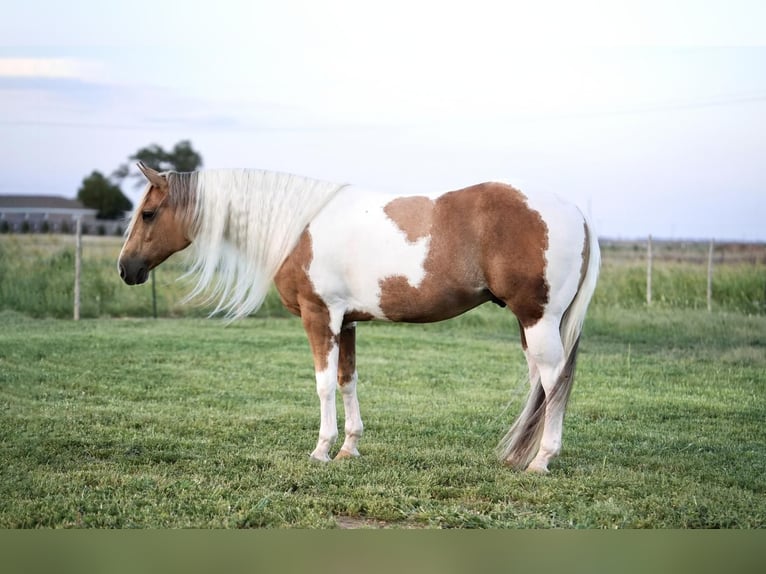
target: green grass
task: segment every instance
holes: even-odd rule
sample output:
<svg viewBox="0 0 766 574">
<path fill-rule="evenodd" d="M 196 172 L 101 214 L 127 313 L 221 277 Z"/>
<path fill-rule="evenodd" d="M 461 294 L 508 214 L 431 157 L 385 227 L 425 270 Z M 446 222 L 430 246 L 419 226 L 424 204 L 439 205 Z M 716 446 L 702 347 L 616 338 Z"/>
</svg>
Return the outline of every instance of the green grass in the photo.
<svg viewBox="0 0 766 574">
<path fill-rule="evenodd" d="M 712 288 L 713 310 L 734 311 L 749 314 L 766 314 L 766 267 L 762 265 L 744 264 L 714 266 L 714 276 Z M 707 270 L 704 265 L 670 262 L 659 262 L 654 265 L 652 281 L 652 305 L 659 308 L 670 309 L 706 309 Z M 626 263 L 620 262 L 614 263 L 605 258 L 594 304 L 600 306 L 639 309 L 646 306 L 646 263 L 638 262 Z"/>
<path fill-rule="evenodd" d="M 0 317 L 0 527 L 212 527 L 216 528 L 378 526 L 401 528 L 764 528 L 766 517 L 766 317 L 687 310 L 650 310 L 595 306 L 588 321 L 564 435 L 564 450 L 547 477 L 533 476 L 505 469 L 494 457 L 494 447 L 519 410 L 524 395 L 524 367 L 514 322 L 508 313 L 489 304 L 455 321 L 419 326 L 361 324 L 358 332 L 359 392 L 365 428 L 359 459 L 321 465 L 307 459 L 316 439 L 319 414 L 309 350 L 298 319 L 248 319 L 228 326 L 216 319 L 103 319 L 78 322 L 31 318 L 6 310 Z"/>
<path fill-rule="evenodd" d="M 34 317 L 71 318 L 73 313 L 74 281 L 74 237 L 60 235 L 0 235 L 0 309 L 9 309 Z M 117 271 L 117 259 L 121 246 L 121 239 L 113 237 L 83 236 L 81 295 L 81 318 L 91 318 L 103 316 L 128 317 L 147 317 L 152 315 L 152 289 L 146 286 L 129 289 L 122 283 Z M 184 257 L 179 254 L 168 260 L 156 273 L 157 310 L 159 316 L 205 316 L 208 311 L 199 307 L 180 304 L 190 285 L 178 279 L 184 274 Z"/>
<path fill-rule="evenodd" d="M 61 235 L 0 235 L 0 310 L 7 309 L 37 318 L 71 318 L 73 314 L 75 249 L 73 236 Z M 129 288 L 120 279 L 117 270 L 117 261 L 122 239 L 114 237 L 83 236 L 81 294 L 81 318 L 110 317 L 151 317 L 153 313 L 152 290 L 149 284 Z M 196 303 L 186 304 L 184 300 L 193 285 L 185 276 L 186 253 L 180 253 L 173 256 L 155 271 L 157 315 L 161 317 L 207 317 L 212 309 Z M 283 308 L 276 292 L 271 292 L 256 316 L 263 317 L 290 317 L 289 313 Z"/>
<path fill-rule="evenodd" d="M 308 345 L 298 319 L 289 319 L 272 292 L 258 318 L 231 324 L 202 318 L 208 309 L 179 304 L 188 287 L 177 279 L 183 273 L 183 256 L 174 256 L 157 271 L 158 320 L 145 319 L 152 313 L 151 288 L 123 286 L 115 270 L 119 238 L 84 237 L 82 316 L 93 320 L 61 321 L 72 316 L 73 237 L 1 235 L 0 250 L 0 527 L 250 527 L 539 528 L 766 528 L 766 271 L 762 264 L 715 265 L 714 313 L 705 312 L 705 265 L 655 263 L 653 308 L 645 308 L 645 268 L 613 245 L 605 250 L 603 269 L 581 347 L 578 375 L 565 425 L 563 454 L 545 478 L 507 470 L 494 457 L 494 447 L 520 410 L 525 391 L 525 369 L 514 319 L 490 304 L 450 322 L 419 326 L 364 324 L 359 327 L 360 400 L 365 427 L 360 459 L 319 466 L 308 461 L 318 431 L 319 413 Z"/>
</svg>

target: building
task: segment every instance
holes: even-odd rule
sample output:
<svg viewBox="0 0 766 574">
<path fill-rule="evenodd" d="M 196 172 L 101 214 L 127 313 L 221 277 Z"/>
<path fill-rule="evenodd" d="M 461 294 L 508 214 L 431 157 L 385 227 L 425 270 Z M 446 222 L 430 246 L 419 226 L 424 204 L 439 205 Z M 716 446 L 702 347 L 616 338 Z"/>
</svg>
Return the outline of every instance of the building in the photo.
<svg viewBox="0 0 766 574">
<path fill-rule="evenodd" d="M 78 218 L 82 220 L 83 233 L 107 235 L 121 234 L 125 226 L 124 221 L 102 220 L 96 219 L 97 210 L 84 207 L 79 201 L 56 196 L 32 195 L 0 195 L 0 231 L 4 232 L 57 233 L 69 233 L 74 232 Z"/>
</svg>

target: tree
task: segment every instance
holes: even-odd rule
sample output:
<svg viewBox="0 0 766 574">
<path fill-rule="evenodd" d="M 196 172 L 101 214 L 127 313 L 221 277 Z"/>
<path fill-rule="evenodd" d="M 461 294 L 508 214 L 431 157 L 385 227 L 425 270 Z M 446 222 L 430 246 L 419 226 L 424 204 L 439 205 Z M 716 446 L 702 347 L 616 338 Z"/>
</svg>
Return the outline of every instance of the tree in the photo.
<svg viewBox="0 0 766 574">
<path fill-rule="evenodd" d="M 200 154 L 193 149 L 189 140 L 184 140 L 175 144 L 173 149 L 169 156 L 168 160 L 172 165 L 172 170 L 180 172 L 189 172 L 197 170 L 202 164 L 202 158 Z"/>
<path fill-rule="evenodd" d="M 98 211 L 97 217 L 101 219 L 116 219 L 122 216 L 123 212 L 132 210 L 132 203 L 123 193 L 119 187 L 98 171 L 94 171 L 84 179 L 76 198 L 85 206 Z"/>
<path fill-rule="evenodd" d="M 112 178 L 120 182 L 128 178 L 134 179 L 136 187 L 140 187 L 146 183 L 142 174 L 135 168 L 135 164 L 139 161 L 158 171 L 169 171 L 188 172 L 198 170 L 202 165 L 202 156 L 192 146 L 190 140 L 182 140 L 175 144 L 171 151 L 167 151 L 157 144 L 152 144 L 139 150 L 129 157 L 129 163 L 122 164 L 112 173 Z"/>
</svg>

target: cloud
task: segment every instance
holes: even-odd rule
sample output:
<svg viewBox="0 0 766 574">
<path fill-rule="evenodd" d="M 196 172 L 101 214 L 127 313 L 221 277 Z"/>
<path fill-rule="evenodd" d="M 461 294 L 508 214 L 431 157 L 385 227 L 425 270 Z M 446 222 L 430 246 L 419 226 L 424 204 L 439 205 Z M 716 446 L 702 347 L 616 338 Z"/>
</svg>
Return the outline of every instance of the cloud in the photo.
<svg viewBox="0 0 766 574">
<path fill-rule="evenodd" d="M 74 79 L 86 80 L 91 79 L 99 73 L 101 66 L 95 61 L 67 58 L 0 58 L 0 77 L 23 78 Z"/>
<path fill-rule="evenodd" d="M 112 83 L 88 79 L 82 72 L 84 68 L 72 60 L 0 59 L 0 126 L 11 126 L 35 128 L 66 128 L 80 130 L 103 130 L 113 132 L 117 130 L 145 130 L 186 134 L 198 131 L 223 132 L 248 132 L 253 131 L 316 128 L 316 122 L 294 107 L 259 101 L 208 98 L 191 96 L 170 88 L 137 84 Z"/>
</svg>

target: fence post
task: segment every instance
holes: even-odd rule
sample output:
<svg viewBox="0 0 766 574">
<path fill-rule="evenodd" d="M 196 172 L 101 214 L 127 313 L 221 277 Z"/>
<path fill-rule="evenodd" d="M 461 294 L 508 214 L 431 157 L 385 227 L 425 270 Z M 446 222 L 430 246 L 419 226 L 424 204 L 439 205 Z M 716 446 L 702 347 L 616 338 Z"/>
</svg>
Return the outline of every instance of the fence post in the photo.
<svg viewBox="0 0 766 574">
<path fill-rule="evenodd" d="M 155 271 L 153 268 L 151 271 L 151 278 L 152 298 L 153 318 L 157 320 L 157 309 L 156 290 L 155 275 Z"/>
<path fill-rule="evenodd" d="M 81 217 L 76 217 L 76 228 L 75 235 L 76 239 L 75 252 L 75 271 L 74 294 L 74 310 L 73 317 L 75 321 L 80 321 L 80 295 L 81 275 L 82 241 L 82 228 Z"/>
<path fill-rule="evenodd" d="M 713 268 L 714 241 L 712 238 L 710 241 L 708 255 L 707 278 L 707 308 L 708 312 L 712 312 L 712 290 Z"/>
<path fill-rule="evenodd" d="M 653 263 L 652 244 L 652 238 L 651 233 L 648 237 L 647 252 L 647 268 L 646 291 L 646 299 L 647 305 L 651 305 L 652 301 L 652 267 Z"/>
</svg>

